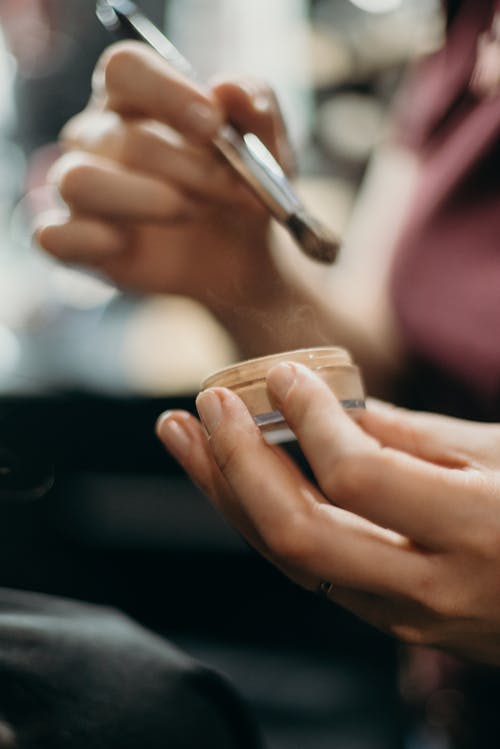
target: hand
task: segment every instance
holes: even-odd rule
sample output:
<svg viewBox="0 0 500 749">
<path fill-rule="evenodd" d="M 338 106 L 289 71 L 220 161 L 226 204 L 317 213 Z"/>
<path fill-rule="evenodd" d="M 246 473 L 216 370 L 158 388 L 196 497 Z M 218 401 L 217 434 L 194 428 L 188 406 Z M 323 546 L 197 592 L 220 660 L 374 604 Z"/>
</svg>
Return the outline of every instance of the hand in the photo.
<svg viewBox="0 0 500 749">
<path fill-rule="evenodd" d="M 253 131 L 263 140 L 288 173 L 293 166 L 285 128 L 274 94 L 265 86 L 253 80 L 219 81 L 208 92 L 175 72 L 156 52 L 137 42 L 123 42 L 109 48 L 98 64 L 93 79 L 93 95 L 87 108 L 68 123 L 61 136 L 66 152 L 53 167 L 50 177 L 67 206 L 38 216 L 37 238 L 40 246 L 59 260 L 88 267 L 120 287 L 142 293 L 168 293 L 186 295 L 204 304 L 226 329 L 245 358 L 333 341 L 350 349 L 373 392 L 381 392 L 380 383 L 386 384 L 400 365 L 400 351 L 380 289 L 369 263 L 358 265 L 370 268 L 370 287 L 374 302 L 369 314 L 353 302 L 363 285 L 358 274 L 334 272 L 342 292 L 325 293 L 325 285 L 302 264 L 276 262 L 270 247 L 269 214 L 216 152 L 211 142 L 223 122 L 229 119 L 242 131 Z"/>
<path fill-rule="evenodd" d="M 222 295 L 228 304 L 237 303 L 243 291 L 246 298 L 265 293 L 265 281 L 273 276 L 274 268 L 267 249 L 268 214 L 209 143 L 223 122 L 229 118 L 244 131 L 252 131 L 259 135 L 285 167 L 289 167 L 290 157 L 283 121 L 273 92 L 255 81 L 219 81 L 208 93 L 180 75 L 144 44 L 126 41 L 109 48 L 98 65 L 93 80 L 93 96 L 87 109 L 68 123 L 61 136 L 67 153 L 56 163 L 51 176 L 69 210 L 40 217 L 37 239 L 42 247 L 60 260 L 87 265 L 101 272 L 121 287 L 142 291 L 187 294 L 210 305 Z"/>
<path fill-rule="evenodd" d="M 293 430 L 318 482 L 312 485 L 280 448 L 267 445 L 242 402 L 227 389 L 214 389 L 199 396 L 198 409 L 210 438 L 195 418 L 183 412 L 168 413 L 158 423 L 158 433 L 163 442 L 226 517 L 251 544 L 293 580 L 311 590 L 317 590 L 323 580 L 331 583 L 328 597 L 378 627 L 410 643 L 432 645 L 472 659 L 500 665 L 500 427 L 466 422 L 427 414 L 417 414 L 375 403 L 354 422 L 344 411 L 324 383 L 307 369 L 294 363 L 275 366 L 268 376 L 269 393 Z"/>
</svg>

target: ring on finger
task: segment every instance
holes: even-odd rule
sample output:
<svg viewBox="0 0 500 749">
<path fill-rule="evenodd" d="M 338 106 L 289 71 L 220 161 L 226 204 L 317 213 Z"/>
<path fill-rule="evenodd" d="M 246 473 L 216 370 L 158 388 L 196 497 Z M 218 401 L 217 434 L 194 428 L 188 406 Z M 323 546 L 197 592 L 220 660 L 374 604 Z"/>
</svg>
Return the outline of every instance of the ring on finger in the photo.
<svg viewBox="0 0 500 749">
<path fill-rule="evenodd" d="M 330 601 L 330 595 L 333 591 L 333 584 L 328 581 L 321 581 L 318 586 L 317 591 L 318 595 Z"/>
</svg>

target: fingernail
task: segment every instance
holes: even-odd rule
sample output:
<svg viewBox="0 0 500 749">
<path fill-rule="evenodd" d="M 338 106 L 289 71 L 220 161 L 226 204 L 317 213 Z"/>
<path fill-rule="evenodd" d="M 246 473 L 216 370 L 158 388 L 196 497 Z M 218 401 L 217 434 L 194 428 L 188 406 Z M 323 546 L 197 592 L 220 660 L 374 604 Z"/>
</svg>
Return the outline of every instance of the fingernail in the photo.
<svg viewBox="0 0 500 749">
<path fill-rule="evenodd" d="M 180 460 L 184 458 L 190 449 L 191 441 L 190 437 L 187 431 L 179 421 L 172 418 L 168 411 L 158 419 L 156 429 L 158 436 L 173 456 Z"/>
<path fill-rule="evenodd" d="M 208 433 L 210 434 L 216 429 L 222 418 L 222 406 L 220 398 L 216 392 L 208 390 L 199 395 L 196 402 L 197 409 L 201 419 Z"/>
<path fill-rule="evenodd" d="M 252 105 L 255 111 L 261 114 L 267 114 L 271 109 L 271 99 L 263 94 L 260 93 L 253 97 Z"/>
<path fill-rule="evenodd" d="M 196 135 L 203 138 L 213 136 L 216 132 L 221 123 L 218 112 L 213 108 L 208 105 L 201 102 L 195 102 L 188 106 L 185 112 L 185 118 L 186 126 Z"/>
<path fill-rule="evenodd" d="M 259 113 L 268 113 L 271 108 L 272 101 L 271 96 L 266 93 L 265 89 L 263 90 L 261 86 L 249 80 L 239 83 L 240 87 L 251 101 L 252 108 Z"/>
<path fill-rule="evenodd" d="M 267 376 L 267 384 L 273 396 L 280 402 L 284 401 L 296 377 L 296 371 L 294 365 L 287 363 L 281 363 L 271 369 Z"/>
</svg>

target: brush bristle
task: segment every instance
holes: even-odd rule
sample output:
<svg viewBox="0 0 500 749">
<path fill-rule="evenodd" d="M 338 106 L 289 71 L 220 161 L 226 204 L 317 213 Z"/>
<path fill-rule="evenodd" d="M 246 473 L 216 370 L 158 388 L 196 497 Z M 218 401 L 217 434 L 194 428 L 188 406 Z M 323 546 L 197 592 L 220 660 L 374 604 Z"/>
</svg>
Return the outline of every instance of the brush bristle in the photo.
<svg viewBox="0 0 500 749">
<path fill-rule="evenodd" d="M 296 213 L 291 216 L 287 223 L 288 227 L 303 251 L 311 258 L 319 262 L 330 264 L 334 262 L 337 256 L 339 249 L 339 241 L 329 229 L 308 214 L 304 213 Z"/>
</svg>

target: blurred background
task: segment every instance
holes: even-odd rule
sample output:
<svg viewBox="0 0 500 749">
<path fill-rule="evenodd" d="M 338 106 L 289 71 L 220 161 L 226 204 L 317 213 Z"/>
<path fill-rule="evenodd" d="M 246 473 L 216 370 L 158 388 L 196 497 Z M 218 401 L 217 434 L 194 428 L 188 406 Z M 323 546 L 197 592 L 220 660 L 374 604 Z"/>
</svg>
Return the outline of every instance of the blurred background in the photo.
<svg viewBox="0 0 500 749">
<path fill-rule="evenodd" d="M 0 0 L 0 475 L 8 481 L 7 502 L 0 504 L 1 584 L 53 592 L 117 605 L 229 674 L 253 705 L 272 749 L 439 748 L 439 710 L 431 713 L 426 730 L 415 732 L 400 700 L 394 643 L 290 585 L 253 554 L 224 526 L 156 444 L 152 431 L 156 415 L 170 405 L 192 408 L 199 382 L 213 370 L 232 361 L 236 354 L 224 331 L 196 304 L 180 297 L 142 298 L 123 294 L 78 270 L 62 268 L 41 254 L 31 240 L 30 214 L 43 204 L 43 177 L 58 152 L 56 141 L 62 125 L 86 104 L 94 62 L 110 40 L 96 21 L 92 0 Z M 205 78 L 220 70 L 259 75 L 275 85 L 287 120 L 300 171 L 300 190 L 317 213 L 343 237 L 372 154 L 390 131 L 391 102 L 411 60 L 440 46 L 444 28 L 438 0 L 141 0 L 141 8 L 164 29 Z"/>
</svg>

